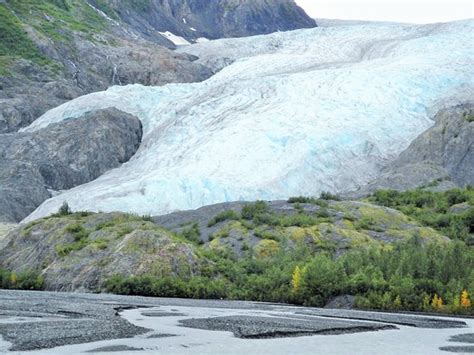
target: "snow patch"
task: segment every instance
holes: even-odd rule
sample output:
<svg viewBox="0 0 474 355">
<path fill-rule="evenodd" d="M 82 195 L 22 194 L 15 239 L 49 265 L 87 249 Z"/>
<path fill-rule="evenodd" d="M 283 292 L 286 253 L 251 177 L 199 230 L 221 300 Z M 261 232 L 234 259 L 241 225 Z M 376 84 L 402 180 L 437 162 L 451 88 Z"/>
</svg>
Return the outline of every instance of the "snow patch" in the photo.
<svg viewBox="0 0 474 355">
<path fill-rule="evenodd" d="M 184 38 L 176 35 L 168 31 L 164 32 L 159 32 L 160 34 L 169 40 L 173 43 L 178 46 L 184 45 L 188 45 L 191 43 Z"/>
<path fill-rule="evenodd" d="M 196 39 L 196 43 L 202 43 L 209 42 L 210 40 L 204 37 L 201 37 Z"/>
</svg>

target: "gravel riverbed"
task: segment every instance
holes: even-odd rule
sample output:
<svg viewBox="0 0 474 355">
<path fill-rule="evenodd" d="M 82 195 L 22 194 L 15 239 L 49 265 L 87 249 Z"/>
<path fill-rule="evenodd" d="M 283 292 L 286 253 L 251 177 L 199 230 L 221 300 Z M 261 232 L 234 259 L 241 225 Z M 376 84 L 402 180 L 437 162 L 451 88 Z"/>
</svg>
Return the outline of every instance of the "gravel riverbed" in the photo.
<svg viewBox="0 0 474 355">
<path fill-rule="evenodd" d="M 452 352 L 472 352 L 472 334 L 474 330 L 474 320 L 373 312 L 308 308 L 276 304 L 251 302 L 194 300 L 134 297 L 100 294 L 31 292 L 0 290 L 0 353 L 22 354 L 25 350 L 33 354 L 83 353 L 146 354 L 160 353 L 187 354 L 243 353 L 254 354 L 270 352 L 275 354 L 310 353 L 317 349 L 326 354 L 362 353 L 367 354 L 400 354 L 408 352 L 412 354 L 430 354 Z"/>
</svg>

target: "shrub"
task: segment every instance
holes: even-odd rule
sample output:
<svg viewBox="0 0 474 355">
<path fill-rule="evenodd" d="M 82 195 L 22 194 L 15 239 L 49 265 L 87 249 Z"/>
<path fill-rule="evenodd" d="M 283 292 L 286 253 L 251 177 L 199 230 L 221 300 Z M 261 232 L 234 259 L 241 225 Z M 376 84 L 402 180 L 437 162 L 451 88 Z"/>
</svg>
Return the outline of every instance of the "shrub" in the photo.
<svg viewBox="0 0 474 355">
<path fill-rule="evenodd" d="M 189 227 L 185 228 L 178 233 L 178 235 L 182 237 L 188 241 L 198 244 L 203 244 L 203 242 L 200 237 L 201 237 L 201 235 L 200 228 L 198 223 L 194 223 Z"/>
<path fill-rule="evenodd" d="M 73 214 L 67 202 L 65 201 L 59 209 L 57 215 L 60 216 L 65 216 Z"/>
<path fill-rule="evenodd" d="M 314 204 L 317 200 L 316 198 L 310 197 L 299 196 L 297 197 L 290 197 L 287 202 L 292 204 L 297 203 Z"/>
<path fill-rule="evenodd" d="M 208 223 L 208 227 L 211 227 L 219 223 L 223 222 L 227 220 L 239 220 L 241 217 L 236 211 L 232 210 L 226 210 L 213 217 Z"/>
<path fill-rule="evenodd" d="M 42 290 L 44 286 L 44 280 L 42 276 L 37 272 L 32 270 L 27 270 L 19 273 L 11 272 L 0 268 L 0 288 L 7 289 L 32 290 Z"/>
<path fill-rule="evenodd" d="M 147 214 L 146 215 L 142 215 L 141 218 L 144 221 L 149 222 L 153 222 L 153 219 L 151 215 Z"/>
<path fill-rule="evenodd" d="M 266 202 L 262 201 L 257 201 L 257 202 L 250 204 L 245 204 L 243 208 L 241 213 L 242 217 L 243 218 L 247 220 L 251 220 L 255 218 L 257 216 L 269 212 L 269 208 Z"/>
<path fill-rule="evenodd" d="M 336 195 L 329 192 L 325 192 L 323 191 L 320 196 L 320 199 L 325 200 L 339 201 L 340 199 L 340 197 Z"/>
<path fill-rule="evenodd" d="M 368 199 L 372 202 L 381 205 L 397 209 L 425 225 L 432 227 L 444 234 L 453 239 L 467 240 L 471 237 L 468 235 L 474 233 L 474 193 L 471 188 L 467 187 L 463 189 L 455 189 L 443 192 L 437 192 L 427 191 L 420 189 L 401 192 L 393 190 L 383 190 L 377 191 Z M 467 203 L 470 207 L 467 211 L 458 213 L 451 211 L 452 206 L 456 205 L 461 203 Z"/>
</svg>

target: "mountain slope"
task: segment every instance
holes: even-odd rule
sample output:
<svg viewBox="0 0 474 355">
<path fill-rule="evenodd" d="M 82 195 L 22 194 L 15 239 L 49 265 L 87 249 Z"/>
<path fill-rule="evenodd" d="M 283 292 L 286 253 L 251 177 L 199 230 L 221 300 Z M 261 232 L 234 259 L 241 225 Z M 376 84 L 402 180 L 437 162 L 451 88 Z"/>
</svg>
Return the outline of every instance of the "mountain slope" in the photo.
<svg viewBox="0 0 474 355">
<path fill-rule="evenodd" d="M 474 104 L 472 102 L 444 109 L 435 116 L 435 125 L 419 136 L 410 145 L 396 160 L 392 162 L 383 170 L 378 178 L 358 192 L 363 194 L 383 188 L 402 190 L 419 187 L 423 185 L 435 187 L 442 182 L 444 186 L 461 186 L 474 185 Z"/>
<path fill-rule="evenodd" d="M 142 39 L 120 24 L 107 18 L 82 0 L 66 1 L 28 1 L 10 0 L 0 4 L 0 103 L 0 133 L 13 132 L 30 123 L 46 111 L 66 101 L 91 92 L 107 89 L 110 85 L 134 83 L 138 82 L 147 85 L 160 85 L 170 82 L 190 82 L 203 80 L 212 74 L 208 69 L 192 62 L 195 58 L 174 53 L 166 48 Z"/>
<path fill-rule="evenodd" d="M 129 1 L 99 0 L 89 0 L 98 8 L 118 17 L 144 36 L 156 41 L 163 33 L 169 32 L 186 40 L 193 43 L 201 39 L 216 39 L 226 37 L 239 37 L 305 28 L 316 27 L 316 23 L 292 0 L 221 0 L 217 1 L 197 0 L 152 0 L 135 2 Z"/>
<path fill-rule="evenodd" d="M 135 117 L 112 108 L 87 114 L 79 120 L 59 123 L 30 134 L 16 134 L 0 135 L 0 222 L 18 222 L 27 216 L 33 211 L 44 201 L 52 196 L 52 191 L 68 189 L 88 182 L 95 179 L 110 169 L 120 166 L 123 162 L 128 161 L 135 153 L 140 145 L 142 133 L 140 121 Z"/>
<path fill-rule="evenodd" d="M 107 91 L 82 97 L 50 111 L 26 129 L 32 131 L 56 122 L 78 117 L 84 112 L 112 106 L 137 116 L 142 120 L 144 131 L 143 143 L 131 161 L 92 182 L 59 195 L 45 202 L 29 219 L 33 219 L 55 212 L 65 200 L 76 210 L 127 211 L 144 214 L 162 214 L 179 209 L 190 209 L 217 202 L 263 199 L 279 199 L 294 195 L 317 195 L 322 191 L 342 192 L 354 190 L 374 179 L 386 163 L 395 158 L 420 134 L 435 123 L 431 120 L 440 108 L 466 100 L 474 93 L 473 68 L 474 48 L 470 45 L 474 32 L 474 21 L 468 21 L 425 26 L 385 24 L 310 29 L 250 38 L 221 40 L 189 47 L 190 52 L 202 55 L 201 63 L 232 63 L 205 82 L 157 87 L 128 86 L 111 88 Z"/>
<path fill-rule="evenodd" d="M 193 62 L 197 58 L 184 54 L 178 54 L 167 49 L 176 47 L 176 43 L 192 42 L 203 36 L 214 38 L 235 35 L 248 35 L 295 28 L 316 26 L 291 0 L 281 0 L 270 4 L 262 2 L 240 2 L 237 6 L 231 5 L 232 1 L 226 0 L 207 2 L 198 2 L 193 0 L 153 1 L 71 0 L 7 0 L 0 3 L 0 133 L 14 132 L 30 123 L 46 111 L 76 97 L 92 92 L 104 90 L 110 86 L 137 83 L 145 85 L 161 85 L 172 82 L 194 82 L 204 80 L 212 74 L 211 70 Z M 187 16 L 196 28 L 184 23 L 182 16 Z M 242 29 L 238 34 L 234 29 Z M 234 25 L 229 29 L 225 26 Z"/>
</svg>

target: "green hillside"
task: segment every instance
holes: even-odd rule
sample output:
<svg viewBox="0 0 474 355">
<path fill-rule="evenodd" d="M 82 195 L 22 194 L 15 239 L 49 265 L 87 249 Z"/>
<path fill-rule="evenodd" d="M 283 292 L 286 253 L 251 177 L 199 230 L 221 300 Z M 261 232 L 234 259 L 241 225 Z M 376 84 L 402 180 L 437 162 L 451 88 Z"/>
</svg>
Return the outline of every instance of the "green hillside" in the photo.
<svg viewBox="0 0 474 355">
<path fill-rule="evenodd" d="M 300 197 L 289 200 L 284 213 L 273 212 L 268 203 L 262 201 L 245 205 L 240 212 L 229 209 L 209 218 L 205 230 L 214 230 L 207 236 L 202 236 L 202 226 L 195 222 L 183 223 L 177 231 L 167 230 L 153 223 L 151 218 L 122 214 L 69 213 L 67 208 L 56 215 L 26 225 L 8 235 L 10 244 L 0 252 L 3 269 L 1 281 L 4 288 L 40 288 L 57 290 L 74 280 L 77 287 L 88 287 L 93 291 L 107 291 L 120 294 L 174 297 L 242 299 L 261 301 L 284 302 L 314 306 L 322 306 L 339 295 L 355 295 L 354 307 L 392 310 L 433 311 L 464 313 L 473 312 L 471 307 L 462 306 L 461 293 L 466 290 L 469 296 L 474 292 L 474 248 L 467 245 L 465 233 L 472 239 L 473 190 L 465 189 L 438 193 L 417 190 L 403 193 L 378 192 L 369 199 L 374 202 L 326 200 Z M 439 223 L 434 205 L 446 212 L 447 223 Z M 450 239 L 442 235 L 453 228 L 459 231 L 459 235 L 452 234 Z M 88 278 L 89 271 L 100 278 L 95 284 Z M 375 202 L 393 206 L 407 213 L 374 204 Z"/>
<path fill-rule="evenodd" d="M 38 1 L 28 0 L 9 0 L 5 3 L 0 4 L 0 49 L 0 72 L 4 75 L 9 75 L 11 67 L 18 58 L 31 61 L 43 67 L 49 67 L 54 71 L 60 69 L 62 65 L 60 61 L 56 61 L 41 51 L 41 43 L 48 43 L 52 41 L 72 48 L 72 41 L 75 34 L 87 40 L 99 42 L 105 40 L 100 35 L 108 26 L 106 19 L 83 0 L 42 0 Z"/>
</svg>

